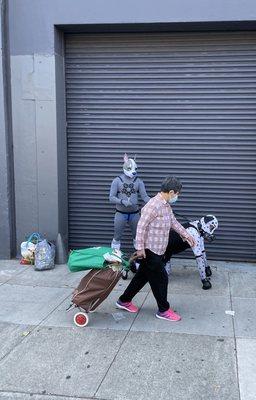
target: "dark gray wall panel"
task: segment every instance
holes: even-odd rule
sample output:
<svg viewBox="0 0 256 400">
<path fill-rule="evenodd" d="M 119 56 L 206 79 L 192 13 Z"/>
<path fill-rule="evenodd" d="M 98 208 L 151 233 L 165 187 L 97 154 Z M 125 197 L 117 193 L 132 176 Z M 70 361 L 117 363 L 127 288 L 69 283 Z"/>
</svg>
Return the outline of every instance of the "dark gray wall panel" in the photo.
<svg viewBox="0 0 256 400">
<path fill-rule="evenodd" d="M 252 32 L 231 33 L 87 34 L 66 35 L 66 81 L 68 136 L 69 222 L 70 247 L 79 247 L 111 243 L 114 208 L 108 204 L 108 193 L 112 179 L 121 172 L 123 152 L 137 155 L 140 175 L 144 180 L 148 191 L 152 196 L 156 193 L 163 178 L 169 174 L 179 176 L 185 187 L 174 210 L 190 217 L 199 217 L 207 213 L 215 213 L 220 223 L 217 242 L 208 249 L 210 257 L 228 260 L 256 260 L 255 236 L 256 214 L 256 135 L 256 34 Z M 126 236 L 129 244 L 129 232 Z"/>
</svg>

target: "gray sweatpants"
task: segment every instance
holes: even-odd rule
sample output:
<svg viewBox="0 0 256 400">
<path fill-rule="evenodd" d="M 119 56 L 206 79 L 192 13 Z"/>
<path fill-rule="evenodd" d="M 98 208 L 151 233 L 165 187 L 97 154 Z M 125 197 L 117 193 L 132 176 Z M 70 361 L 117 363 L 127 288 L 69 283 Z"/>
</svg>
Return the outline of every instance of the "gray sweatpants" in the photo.
<svg viewBox="0 0 256 400">
<path fill-rule="evenodd" d="M 115 213 L 114 224 L 114 238 L 116 241 L 120 241 L 121 239 L 127 223 L 128 223 L 129 226 L 131 230 L 133 239 L 135 239 L 136 235 L 136 231 L 138 222 L 140 217 L 140 213 L 129 213 L 125 214 L 118 212 Z"/>
</svg>

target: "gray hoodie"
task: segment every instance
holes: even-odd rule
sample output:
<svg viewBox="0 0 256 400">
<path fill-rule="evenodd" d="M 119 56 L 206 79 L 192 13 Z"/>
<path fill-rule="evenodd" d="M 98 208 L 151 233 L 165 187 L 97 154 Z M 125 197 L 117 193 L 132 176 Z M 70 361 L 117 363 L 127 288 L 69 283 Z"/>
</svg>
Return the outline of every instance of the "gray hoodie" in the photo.
<svg viewBox="0 0 256 400">
<path fill-rule="evenodd" d="M 150 198 L 147 194 L 144 183 L 139 177 L 130 178 L 124 174 L 122 174 L 117 177 L 112 181 L 109 198 L 110 203 L 116 204 L 116 210 L 125 213 L 130 213 L 135 212 L 139 210 L 138 199 L 138 192 L 142 200 L 146 203 L 148 202 Z"/>
</svg>

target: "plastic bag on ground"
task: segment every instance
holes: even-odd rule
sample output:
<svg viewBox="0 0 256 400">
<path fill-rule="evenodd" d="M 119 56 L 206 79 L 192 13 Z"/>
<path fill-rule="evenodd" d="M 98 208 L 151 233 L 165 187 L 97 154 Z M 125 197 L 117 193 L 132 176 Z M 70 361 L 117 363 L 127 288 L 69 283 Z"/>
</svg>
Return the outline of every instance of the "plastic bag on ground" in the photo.
<svg viewBox="0 0 256 400">
<path fill-rule="evenodd" d="M 22 242 L 20 247 L 21 251 L 22 261 L 24 261 L 20 263 L 24 264 L 34 264 L 35 252 L 36 246 L 39 242 L 43 240 L 43 239 L 39 233 L 33 232 L 29 237 L 27 241 Z"/>
<path fill-rule="evenodd" d="M 53 269 L 55 266 L 55 248 L 54 244 L 51 243 L 46 240 L 43 240 L 36 245 L 35 254 L 35 260 L 34 269 L 37 270 L 41 270 L 39 271 Z"/>
</svg>

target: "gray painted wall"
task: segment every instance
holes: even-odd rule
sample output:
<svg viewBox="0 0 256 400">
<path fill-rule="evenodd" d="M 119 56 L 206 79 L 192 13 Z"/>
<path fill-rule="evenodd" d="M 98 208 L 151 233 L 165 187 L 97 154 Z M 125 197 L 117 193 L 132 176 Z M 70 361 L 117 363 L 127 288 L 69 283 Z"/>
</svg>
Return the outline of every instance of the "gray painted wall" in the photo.
<svg viewBox="0 0 256 400">
<path fill-rule="evenodd" d="M 164 23 L 187 22 L 243 21 L 256 21 L 256 0 L 140 0 L 71 0 L 11 0 L 10 5 L 11 54 L 20 54 L 47 53 L 54 54 L 54 48 L 53 25 L 119 24 Z"/>
<path fill-rule="evenodd" d="M 210 23 L 225 21 L 235 22 L 256 20 L 256 0 L 158 0 L 129 0 L 125 1 L 115 0 L 11 0 L 9 4 L 9 17 L 12 96 L 15 200 L 17 248 L 26 235 L 33 231 L 39 231 L 52 240 L 59 238 L 59 243 L 67 243 L 67 196 L 65 100 L 63 50 L 63 34 L 55 25 L 75 30 L 78 25 L 87 30 L 95 25 L 116 26 L 127 24 L 133 25 L 134 29 L 143 29 L 142 24 L 158 24 L 196 23 Z M 6 175 L 6 155 L 4 151 L 0 166 L 4 163 L 3 167 Z M 5 181 L 4 188 L 8 187 Z M 0 116 L 0 122 L 4 118 Z M 63 257 L 58 260 L 64 261 Z"/>
<path fill-rule="evenodd" d="M 57 123 L 56 88 L 57 81 L 55 72 L 56 68 L 55 55 L 33 55 L 12 56 L 11 61 L 12 83 L 13 131 L 16 209 L 17 240 L 19 244 L 31 232 L 38 231 L 46 236 L 51 240 L 55 240 L 59 231 L 59 206 L 62 200 L 59 196 L 59 189 L 63 190 L 59 184 L 60 175 L 64 172 L 58 162 L 58 153 L 60 149 L 57 145 L 58 138 Z M 61 150 L 59 154 L 65 166 L 65 159 Z M 65 128 L 63 132 L 65 143 Z"/>
<path fill-rule="evenodd" d="M 7 170 L 6 137 L 7 133 L 5 117 L 5 110 L 4 87 L 4 82 L 3 59 L 3 38 L 2 33 L 3 17 L 3 13 L 1 11 L 0 27 L 0 47 L 1 45 L 0 54 L 0 219 L 1 223 L 0 232 L 0 258 L 8 258 L 10 251 L 10 240 L 9 217 L 8 213 L 9 209 L 8 198 L 7 175 Z M 4 2 L 0 1 L 1 10 L 2 11 L 3 3 Z"/>
<path fill-rule="evenodd" d="M 7 25 L 6 24 L 7 20 L 6 16 L 7 12 L 5 1 L 0 0 L 0 7 L 1 12 L 0 17 L 0 258 L 8 259 L 12 256 L 14 248 L 13 248 L 15 236 L 13 226 L 14 222 L 13 201 L 13 177 L 12 158 L 11 111 L 10 107 L 9 64 Z"/>
</svg>

